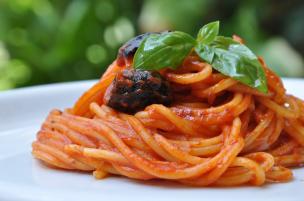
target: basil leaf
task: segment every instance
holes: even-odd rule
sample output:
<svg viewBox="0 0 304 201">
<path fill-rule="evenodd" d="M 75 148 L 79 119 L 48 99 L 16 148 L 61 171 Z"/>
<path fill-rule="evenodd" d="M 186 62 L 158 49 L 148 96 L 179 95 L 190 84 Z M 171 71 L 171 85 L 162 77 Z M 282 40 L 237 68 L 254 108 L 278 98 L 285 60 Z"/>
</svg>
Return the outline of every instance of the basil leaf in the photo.
<svg viewBox="0 0 304 201">
<path fill-rule="evenodd" d="M 266 93 L 268 92 L 265 73 L 255 54 L 246 46 L 237 42 L 230 38 L 221 36 L 217 36 L 213 42 L 208 45 L 199 43 L 195 46 L 195 50 L 198 55 L 207 62 L 212 65 L 213 68 L 225 75 L 233 78 L 262 92 Z"/>
<path fill-rule="evenodd" d="M 213 60 L 215 53 L 215 48 L 211 46 L 201 43 L 197 43 L 195 47 L 195 50 L 198 55 L 204 60 L 208 63 L 211 64 Z"/>
<path fill-rule="evenodd" d="M 200 43 L 208 44 L 212 42 L 218 34 L 219 32 L 219 21 L 215 21 L 215 22 L 208 23 L 208 24 L 203 26 L 199 31 L 197 37 L 197 41 Z"/>
<path fill-rule="evenodd" d="M 141 43 L 134 56 L 133 65 L 135 69 L 150 70 L 158 70 L 165 67 L 169 67 L 174 69 L 178 67 L 189 53 L 194 46 L 195 42 L 194 38 L 188 34 L 177 31 L 172 32 L 166 32 L 159 34 L 152 34 L 149 36 Z"/>
</svg>

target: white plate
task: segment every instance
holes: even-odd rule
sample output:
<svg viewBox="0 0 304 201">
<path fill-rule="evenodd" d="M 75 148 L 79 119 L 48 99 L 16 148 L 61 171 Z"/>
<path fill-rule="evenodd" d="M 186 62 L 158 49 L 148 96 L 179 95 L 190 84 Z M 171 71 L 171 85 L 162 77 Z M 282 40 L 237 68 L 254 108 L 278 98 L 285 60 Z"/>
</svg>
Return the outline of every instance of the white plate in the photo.
<svg viewBox="0 0 304 201">
<path fill-rule="evenodd" d="M 261 187 L 208 188 L 201 188 L 187 187 L 167 182 L 140 182 L 120 177 L 112 177 L 102 180 L 95 180 L 91 174 L 77 172 L 73 172 L 51 169 L 44 166 L 39 162 L 32 158 L 31 153 L 31 143 L 35 138 L 36 133 L 50 109 L 55 108 L 64 108 L 72 105 L 75 100 L 88 88 L 92 85 L 94 81 L 79 82 L 58 84 L 33 87 L 9 91 L 0 93 L 0 201 L 58 201 L 69 200 L 106 201 L 115 200 L 134 201 L 138 200 L 145 201 L 151 200 L 155 201 L 166 200 L 182 201 L 195 200 L 244 201 L 248 201 L 252 200 L 257 201 L 269 200 L 283 201 L 290 200 L 297 201 L 304 200 L 304 168 L 294 170 L 295 179 L 291 182 L 285 183 L 265 185 Z M 285 79 L 284 82 L 288 92 L 298 96 L 304 99 L 304 80 L 296 79 Z"/>
</svg>

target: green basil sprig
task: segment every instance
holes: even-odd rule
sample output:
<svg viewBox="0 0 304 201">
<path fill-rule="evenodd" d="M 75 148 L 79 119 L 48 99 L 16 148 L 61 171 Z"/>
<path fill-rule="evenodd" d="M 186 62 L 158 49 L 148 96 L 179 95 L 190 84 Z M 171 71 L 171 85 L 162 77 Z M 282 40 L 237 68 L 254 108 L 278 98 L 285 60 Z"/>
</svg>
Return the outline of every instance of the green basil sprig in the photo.
<svg viewBox="0 0 304 201">
<path fill-rule="evenodd" d="M 198 44 L 208 44 L 212 42 L 218 34 L 219 32 L 219 21 L 214 21 L 216 22 L 212 22 L 202 27 L 199 31 L 197 37 L 196 41 L 197 39 Z"/>
<path fill-rule="evenodd" d="M 235 41 L 231 38 L 222 36 L 218 36 L 219 30 L 219 22 L 218 21 L 207 24 L 200 29 L 196 40 L 189 35 L 185 33 L 177 31 L 171 32 L 166 32 L 159 34 L 153 34 L 147 37 L 141 44 L 135 54 L 133 62 L 133 68 L 147 70 L 158 70 L 167 67 L 174 68 L 174 69 L 181 65 L 186 56 L 189 55 L 192 49 L 205 61 L 211 65 L 215 69 L 223 74 L 239 81 L 244 84 L 254 88 L 262 92 L 267 93 L 267 85 L 265 73 L 255 54 L 246 46 Z"/>
<path fill-rule="evenodd" d="M 264 71 L 255 54 L 246 46 L 235 41 L 231 38 L 222 36 L 214 36 L 214 34 L 210 37 L 211 34 L 204 35 L 204 33 L 214 33 L 218 32 L 218 28 L 211 23 L 204 26 L 199 33 L 198 38 L 202 39 L 195 46 L 195 52 L 204 60 L 208 63 L 212 65 L 213 68 L 225 75 L 235 79 L 262 92 L 266 93 L 268 92 L 266 78 Z"/>
<path fill-rule="evenodd" d="M 195 39 L 191 36 L 183 32 L 177 31 L 172 32 L 165 32 L 158 34 L 152 34 L 145 39 L 143 41 L 136 52 L 134 56 L 134 60 L 133 64 L 136 69 L 153 70 L 157 70 L 161 69 L 165 67 L 169 67 L 174 69 L 178 67 L 189 53 L 195 44 L 196 43 Z"/>
</svg>

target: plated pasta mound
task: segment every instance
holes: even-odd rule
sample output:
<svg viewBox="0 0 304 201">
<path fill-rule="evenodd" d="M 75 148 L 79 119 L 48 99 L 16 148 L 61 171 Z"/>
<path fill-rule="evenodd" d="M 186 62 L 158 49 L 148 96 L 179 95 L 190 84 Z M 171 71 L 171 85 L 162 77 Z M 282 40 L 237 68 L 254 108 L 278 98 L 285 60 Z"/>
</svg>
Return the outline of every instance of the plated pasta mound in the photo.
<svg viewBox="0 0 304 201">
<path fill-rule="evenodd" d="M 280 78 L 266 66 L 262 58 L 255 55 L 239 36 L 227 37 L 219 36 L 219 21 L 207 24 L 201 28 L 196 38 L 180 31 L 169 31 L 158 33 L 149 33 L 138 36 L 128 42 L 119 49 L 117 58 L 108 68 L 99 81 L 82 95 L 71 108 L 61 111 L 56 109 L 51 111 L 41 127 L 32 146 L 32 153 L 34 157 L 54 167 L 65 169 L 92 172 L 96 178 L 103 178 L 109 175 L 119 175 L 138 180 L 158 179 L 176 181 L 187 185 L 208 186 L 262 185 L 271 182 L 284 182 L 292 179 L 292 172 L 289 167 L 300 166 L 304 161 L 304 102 L 298 98 L 287 94 Z"/>
</svg>

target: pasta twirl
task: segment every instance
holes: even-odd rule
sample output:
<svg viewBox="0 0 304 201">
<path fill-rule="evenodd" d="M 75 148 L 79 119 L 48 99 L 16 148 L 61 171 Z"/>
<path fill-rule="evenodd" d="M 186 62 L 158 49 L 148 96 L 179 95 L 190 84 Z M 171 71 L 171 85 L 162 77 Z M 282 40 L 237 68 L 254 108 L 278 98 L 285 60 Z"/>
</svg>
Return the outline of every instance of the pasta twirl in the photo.
<svg viewBox="0 0 304 201">
<path fill-rule="evenodd" d="M 54 110 L 50 112 L 37 135 L 37 139 L 33 143 L 33 155 L 37 158 L 52 166 L 59 168 L 92 172 L 96 178 L 103 178 L 112 175 L 121 175 L 132 179 L 145 180 L 156 179 L 171 180 L 189 185 L 206 186 L 212 185 L 221 186 L 250 185 L 261 185 L 267 182 L 284 182 L 292 179 L 292 173 L 289 167 L 300 166 L 304 161 L 304 101 L 287 94 L 279 77 L 272 72 L 260 57 L 260 62 L 264 69 L 269 89 L 268 93 L 262 93 L 235 80 L 221 74 L 197 56 L 191 52 L 177 70 L 167 69 L 158 72 L 171 84 L 173 100 L 169 105 L 152 104 L 133 114 L 127 114 L 114 109 L 106 105 L 104 101 L 105 92 L 112 82 L 116 75 L 126 69 L 131 69 L 130 61 L 120 67 L 115 60 L 102 78 L 77 101 L 73 108 L 64 111 Z"/>
</svg>

